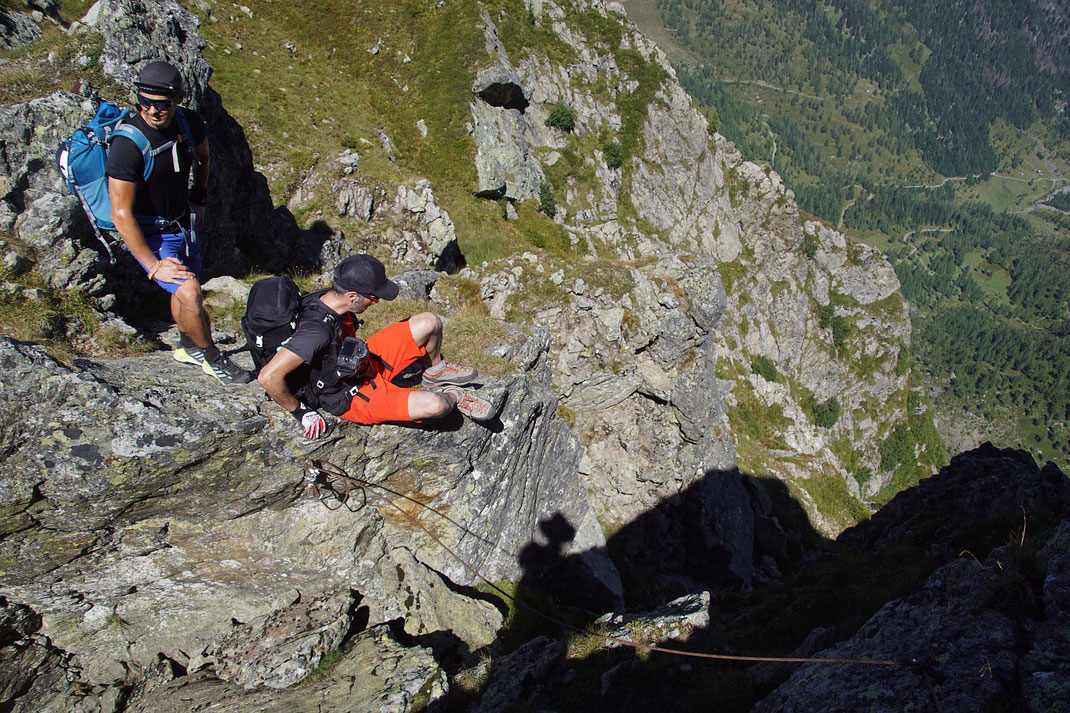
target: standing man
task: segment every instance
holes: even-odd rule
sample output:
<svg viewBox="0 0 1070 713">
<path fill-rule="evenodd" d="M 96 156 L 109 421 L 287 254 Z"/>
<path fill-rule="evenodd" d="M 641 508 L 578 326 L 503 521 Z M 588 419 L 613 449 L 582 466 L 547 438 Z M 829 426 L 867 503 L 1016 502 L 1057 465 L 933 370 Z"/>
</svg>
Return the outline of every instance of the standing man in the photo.
<svg viewBox="0 0 1070 713">
<path fill-rule="evenodd" d="M 326 432 L 326 423 L 316 409 L 322 408 L 348 421 L 370 425 L 387 422 L 416 422 L 444 417 L 455 408 L 477 422 L 493 419 L 497 412 L 491 403 L 460 387 L 476 381 L 477 370 L 446 361 L 441 354 L 443 322 L 434 314 L 426 311 L 392 324 L 369 337 L 363 350 L 355 336 L 359 321 L 353 318 L 382 299 L 394 300 L 400 288 L 386 277 L 384 266 L 375 257 L 361 254 L 345 258 L 335 270 L 332 287 L 309 297 L 303 306 L 299 327 L 261 370 L 257 379 L 276 403 L 291 413 L 308 439 L 314 439 Z M 397 386 L 391 380 L 420 358 L 429 363 L 422 376 L 423 386 L 435 391 Z M 347 341 L 350 352 L 365 355 L 359 365 L 345 362 Z"/>
<path fill-rule="evenodd" d="M 150 147 L 145 155 L 134 140 L 118 132 L 112 139 L 106 166 L 113 222 L 127 248 L 153 281 L 171 294 L 170 308 L 180 333 L 181 347 L 172 353 L 177 361 L 201 366 L 204 372 L 225 384 L 250 382 L 253 376 L 230 361 L 212 342 L 210 321 L 204 309 L 199 274 L 201 267 L 201 247 L 198 235 L 204 215 L 210 156 L 204 121 L 194 112 L 177 106 L 185 97 L 182 76 L 175 66 L 157 60 L 144 66 L 135 82 L 140 110 L 126 122 L 145 136 Z M 152 173 L 144 180 L 143 172 L 150 153 L 153 162 Z M 188 187 L 191 169 L 193 176 L 193 188 Z"/>
</svg>

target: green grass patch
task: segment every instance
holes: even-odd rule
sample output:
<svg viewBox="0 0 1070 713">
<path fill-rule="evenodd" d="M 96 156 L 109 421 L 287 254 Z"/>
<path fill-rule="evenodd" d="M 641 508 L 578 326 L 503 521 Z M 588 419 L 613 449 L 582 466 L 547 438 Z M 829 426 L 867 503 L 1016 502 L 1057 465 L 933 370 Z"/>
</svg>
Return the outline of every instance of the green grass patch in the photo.
<svg viewBox="0 0 1070 713">
<path fill-rule="evenodd" d="M 810 421 L 821 428 L 831 428 L 837 423 L 841 413 L 841 407 L 837 398 L 833 396 L 823 402 L 819 402 L 813 392 L 798 382 L 791 380 L 790 385 L 793 398 L 797 401 Z"/>
<path fill-rule="evenodd" d="M 753 357 L 751 364 L 752 373 L 757 374 L 763 378 L 766 382 L 775 383 L 778 379 L 778 374 L 775 363 L 767 357 L 763 356 Z"/>
<path fill-rule="evenodd" d="M 152 350 L 152 346 L 144 341 L 102 324 L 93 308 L 93 300 L 77 289 L 51 289 L 32 272 L 0 287 L 0 334 L 19 340 L 42 344 L 60 351 L 113 357 L 144 353 Z"/>
<path fill-rule="evenodd" d="M 26 102 L 59 91 L 73 91 L 81 80 L 89 81 L 105 98 L 121 105 L 126 102 L 127 91 L 105 76 L 98 61 L 104 45 L 103 38 L 95 33 L 69 35 L 48 21 L 41 23 L 42 35 L 34 42 L 22 48 L 0 51 L 0 56 L 8 61 L 0 65 L 0 103 L 7 104 Z"/>
<path fill-rule="evenodd" d="M 770 447 L 785 448 L 784 444 L 777 439 L 777 435 L 783 432 L 791 422 L 784 414 L 782 405 L 777 404 L 765 405 L 756 396 L 747 382 L 737 381 L 733 394 L 737 400 L 737 405 L 729 409 L 729 421 L 733 430 L 733 434 Z"/>
<path fill-rule="evenodd" d="M 856 499 L 850 494 L 844 481 L 841 477 L 829 474 L 819 474 L 812 477 L 795 479 L 792 483 L 808 493 L 819 512 L 824 516 L 831 519 L 843 528 L 852 526 L 869 518 L 869 511 Z"/>
<path fill-rule="evenodd" d="M 568 104 L 559 103 L 554 106 L 545 121 L 545 125 L 551 128 L 559 130 L 566 133 L 570 133 L 575 129 L 576 115 L 575 110 Z"/>
<path fill-rule="evenodd" d="M 748 272 L 746 267 L 739 262 L 721 262 L 716 266 L 720 275 L 726 291 L 730 294 L 734 291 L 738 284 L 742 282 L 747 276 Z"/>
</svg>

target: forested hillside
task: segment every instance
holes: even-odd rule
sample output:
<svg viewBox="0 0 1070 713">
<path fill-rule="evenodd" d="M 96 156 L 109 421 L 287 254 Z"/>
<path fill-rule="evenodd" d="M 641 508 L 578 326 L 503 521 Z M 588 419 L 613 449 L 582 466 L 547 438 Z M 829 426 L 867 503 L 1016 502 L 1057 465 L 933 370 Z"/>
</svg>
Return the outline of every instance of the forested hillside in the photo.
<svg viewBox="0 0 1070 713">
<path fill-rule="evenodd" d="M 1070 370 L 1070 215 L 1070 123 L 1065 108 L 1070 79 L 1070 19 L 1066 6 L 1039 2 L 1007 3 L 983 0 L 925 3 L 914 0 L 774 0 L 758 4 L 727 0 L 637 0 L 627 5 L 633 19 L 659 39 L 671 56 L 683 83 L 720 131 L 738 144 L 749 159 L 767 162 L 787 180 L 803 209 L 885 251 L 894 263 L 905 294 L 914 306 L 915 353 L 946 415 L 978 414 L 986 423 L 984 434 L 1067 463 L 1069 408 L 1067 374 Z"/>
</svg>

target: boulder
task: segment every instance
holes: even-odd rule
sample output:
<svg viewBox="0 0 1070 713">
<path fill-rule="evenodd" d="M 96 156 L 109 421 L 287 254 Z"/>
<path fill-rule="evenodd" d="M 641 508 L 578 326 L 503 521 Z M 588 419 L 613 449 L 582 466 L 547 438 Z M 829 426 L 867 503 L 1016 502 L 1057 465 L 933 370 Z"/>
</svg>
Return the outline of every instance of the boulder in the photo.
<svg viewBox="0 0 1070 713">
<path fill-rule="evenodd" d="M 669 641 L 686 640 L 696 631 L 704 630 L 710 623 L 710 593 L 706 591 L 678 598 L 652 611 L 626 614 L 612 613 L 604 615 L 596 620 L 596 624 L 602 624 L 606 629 L 604 633 L 611 637 L 628 641 L 638 645 L 661 645 Z M 607 648 L 617 648 L 625 645 L 616 641 L 608 641 L 603 645 Z"/>
<path fill-rule="evenodd" d="M 319 503 L 303 473 L 307 457 L 328 459 L 369 483 L 380 483 L 437 511 L 406 504 L 418 520 L 489 580 L 522 578 L 521 551 L 539 537 L 539 521 L 558 516 L 575 532 L 565 548 L 584 579 L 619 603 L 621 585 L 604 549 L 604 539 L 576 473 L 580 453 L 574 436 L 555 414 L 556 401 L 546 384 L 519 374 L 484 387 L 505 403 L 500 424 L 489 427 L 453 417 L 419 428 L 338 424 L 324 440 L 303 444 L 289 416 L 265 400 L 255 384 L 221 392 L 216 384 L 165 354 L 111 361 L 79 359 L 64 365 L 33 346 L 0 339 L 0 364 L 5 374 L 0 413 L 26 412 L 26 418 L 2 421 L 3 462 L 0 567 L 5 572 L 0 597 L 41 617 L 39 631 L 66 658 L 81 685 L 130 685 L 132 671 L 146 671 L 163 658 L 192 673 L 210 666 L 242 687 L 286 686 L 308 675 L 320 659 L 361 628 L 399 619 L 413 634 L 473 652 L 494 640 L 501 617 L 494 608 L 466 596 L 461 588 L 478 582 L 471 571 L 379 496 L 368 494 L 369 506 L 330 511 Z"/>
<path fill-rule="evenodd" d="M 41 31 L 31 14 L 19 12 L 11 12 L 3 8 L 0 12 L 0 47 L 6 50 L 12 50 L 32 43 L 41 35 Z"/>
<path fill-rule="evenodd" d="M 476 195 L 492 199 L 507 198 L 516 202 L 539 196 L 539 187 L 545 178 L 541 167 L 531 154 L 525 136 L 527 119 L 519 110 L 492 105 L 481 100 L 470 103 L 473 119 L 471 135 L 476 147 L 476 167 L 478 178 Z"/>
</svg>

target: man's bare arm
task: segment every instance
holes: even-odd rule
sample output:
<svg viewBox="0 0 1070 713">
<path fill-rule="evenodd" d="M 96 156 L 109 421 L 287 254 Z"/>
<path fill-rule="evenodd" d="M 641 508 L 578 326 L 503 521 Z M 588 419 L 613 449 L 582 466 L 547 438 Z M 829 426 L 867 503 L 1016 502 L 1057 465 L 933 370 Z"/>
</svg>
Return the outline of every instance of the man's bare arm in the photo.
<svg viewBox="0 0 1070 713">
<path fill-rule="evenodd" d="M 137 183 L 109 177 L 108 182 L 112 221 L 124 243 L 134 257 L 147 271 L 151 271 L 158 261 L 149 247 L 134 216 L 133 207 L 137 189 Z M 196 277 L 176 258 L 163 259 L 155 275 L 162 282 L 176 283 Z"/>
<path fill-rule="evenodd" d="M 304 359 L 284 347 L 278 350 L 273 358 L 262 368 L 258 377 L 258 381 L 273 400 L 284 409 L 291 412 L 298 407 L 299 401 L 290 391 L 286 383 L 286 376 L 304 363 Z"/>
</svg>

